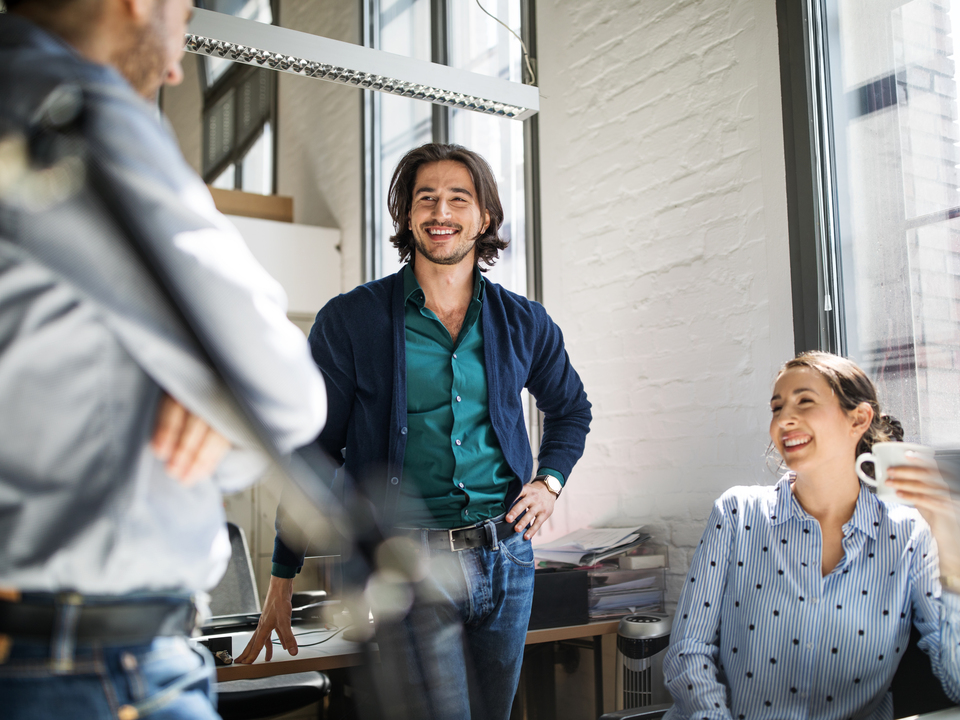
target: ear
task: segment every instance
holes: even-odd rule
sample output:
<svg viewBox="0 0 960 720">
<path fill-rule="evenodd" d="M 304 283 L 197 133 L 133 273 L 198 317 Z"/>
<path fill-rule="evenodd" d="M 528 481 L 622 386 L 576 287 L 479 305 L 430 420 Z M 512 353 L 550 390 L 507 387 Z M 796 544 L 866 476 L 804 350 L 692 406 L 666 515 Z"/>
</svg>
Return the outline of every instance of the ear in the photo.
<svg viewBox="0 0 960 720">
<path fill-rule="evenodd" d="M 869 427 L 872 422 L 874 415 L 873 409 L 868 402 L 863 402 L 850 412 L 850 416 L 853 422 L 851 428 L 852 433 L 858 437 L 862 437 Z"/>
<path fill-rule="evenodd" d="M 139 23 L 143 22 L 152 16 L 154 6 L 157 0 L 115 0 L 116 5 L 118 5 L 127 16 Z"/>
<path fill-rule="evenodd" d="M 481 234 L 485 233 L 490 223 L 490 216 L 488 211 L 484 211 L 484 221 L 481 230 Z"/>
</svg>

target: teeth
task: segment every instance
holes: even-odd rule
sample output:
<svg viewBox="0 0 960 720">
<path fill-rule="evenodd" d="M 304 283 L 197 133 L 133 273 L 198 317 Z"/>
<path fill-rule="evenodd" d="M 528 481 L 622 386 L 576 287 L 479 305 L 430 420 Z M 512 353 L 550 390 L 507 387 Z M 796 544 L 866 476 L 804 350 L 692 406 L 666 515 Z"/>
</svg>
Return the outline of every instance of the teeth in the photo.
<svg viewBox="0 0 960 720">
<path fill-rule="evenodd" d="M 794 439 L 786 440 L 783 444 L 787 447 L 791 447 L 803 444 L 809 441 L 804 437 L 803 439 Z"/>
<path fill-rule="evenodd" d="M 451 229 L 447 230 L 433 230 L 427 231 L 432 235 L 451 235 L 455 233 L 455 231 Z"/>
</svg>

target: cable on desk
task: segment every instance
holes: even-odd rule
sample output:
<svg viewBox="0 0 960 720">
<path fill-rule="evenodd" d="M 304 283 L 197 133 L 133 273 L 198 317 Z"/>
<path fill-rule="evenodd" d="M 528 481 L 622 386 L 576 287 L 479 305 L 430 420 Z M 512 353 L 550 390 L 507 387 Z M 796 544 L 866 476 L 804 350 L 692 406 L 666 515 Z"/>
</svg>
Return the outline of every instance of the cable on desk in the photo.
<svg viewBox="0 0 960 720">
<path fill-rule="evenodd" d="M 298 647 L 312 647 L 324 643 L 328 641 L 351 626 L 349 625 L 345 625 L 332 632 L 329 636 L 321 640 L 312 643 L 304 644 L 298 643 Z M 294 636 L 297 639 L 304 637 L 310 634 L 329 631 L 325 629 L 315 629 L 306 631 Z M 271 639 L 272 645 L 279 645 L 282 643 L 277 639 Z"/>
</svg>

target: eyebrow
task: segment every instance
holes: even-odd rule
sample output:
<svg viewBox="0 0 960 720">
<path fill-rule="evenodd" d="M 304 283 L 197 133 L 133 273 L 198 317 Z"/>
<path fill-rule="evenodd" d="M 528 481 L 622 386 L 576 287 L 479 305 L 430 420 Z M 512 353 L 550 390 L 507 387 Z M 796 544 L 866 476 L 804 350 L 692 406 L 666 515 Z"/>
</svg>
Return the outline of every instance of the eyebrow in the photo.
<svg viewBox="0 0 960 720">
<path fill-rule="evenodd" d="M 814 394 L 818 394 L 815 389 L 811 388 L 802 387 L 794 390 L 793 392 L 794 396 L 803 392 L 813 392 Z M 781 397 L 779 394 L 775 394 L 775 395 L 771 397 L 771 402 L 781 399 Z"/>
<path fill-rule="evenodd" d="M 431 193 L 436 192 L 436 189 L 431 187 L 422 187 L 415 190 L 414 195 L 415 196 L 426 193 Z M 450 192 L 456 194 L 464 194 L 473 197 L 473 194 L 465 188 L 453 187 L 455 188 L 450 188 Z"/>
</svg>

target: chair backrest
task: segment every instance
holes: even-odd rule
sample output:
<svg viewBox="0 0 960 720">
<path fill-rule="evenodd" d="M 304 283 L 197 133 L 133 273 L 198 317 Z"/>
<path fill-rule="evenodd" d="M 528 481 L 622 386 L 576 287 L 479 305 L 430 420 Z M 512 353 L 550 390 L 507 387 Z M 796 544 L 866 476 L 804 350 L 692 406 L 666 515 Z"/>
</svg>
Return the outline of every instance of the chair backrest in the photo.
<svg viewBox="0 0 960 720">
<path fill-rule="evenodd" d="M 933 673 L 928 656 L 917 646 L 921 636 L 916 627 L 912 627 L 908 646 L 901 659 L 897 671 L 891 684 L 894 708 L 894 718 L 905 718 L 956 706 L 945 693 L 940 682 Z"/>
</svg>

